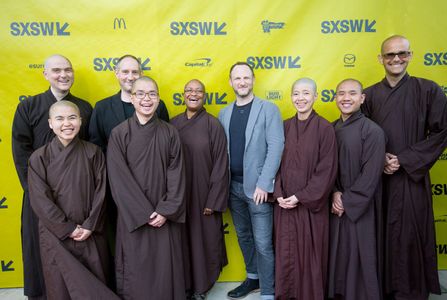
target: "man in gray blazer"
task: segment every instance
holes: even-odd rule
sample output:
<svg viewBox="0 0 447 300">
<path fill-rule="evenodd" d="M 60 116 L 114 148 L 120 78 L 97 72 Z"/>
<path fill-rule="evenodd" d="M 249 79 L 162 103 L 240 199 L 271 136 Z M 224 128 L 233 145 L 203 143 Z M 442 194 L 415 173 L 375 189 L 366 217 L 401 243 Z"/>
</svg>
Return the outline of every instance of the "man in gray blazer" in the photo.
<svg viewBox="0 0 447 300">
<path fill-rule="evenodd" d="M 284 145 L 284 137 L 283 124 L 280 113 L 276 105 L 254 96 L 253 85 L 255 80 L 253 69 L 246 62 L 237 62 L 230 68 L 230 83 L 236 95 L 236 101 L 221 110 L 219 114 L 219 119 L 225 130 L 228 141 L 228 149 L 230 157 L 231 184 L 230 189 L 229 205 L 246 268 L 247 278 L 242 284 L 227 294 L 230 299 L 241 299 L 250 293 L 261 289 L 261 299 L 274 299 L 274 257 L 272 236 L 273 220 L 273 205 L 267 201 L 268 193 L 273 191 L 275 176 L 279 167 Z"/>
</svg>

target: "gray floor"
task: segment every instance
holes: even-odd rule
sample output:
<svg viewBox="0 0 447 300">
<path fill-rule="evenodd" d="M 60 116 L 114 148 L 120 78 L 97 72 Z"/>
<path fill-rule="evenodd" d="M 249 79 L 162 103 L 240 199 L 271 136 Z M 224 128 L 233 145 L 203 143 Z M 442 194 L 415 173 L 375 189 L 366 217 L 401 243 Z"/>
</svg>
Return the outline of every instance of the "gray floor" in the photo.
<svg viewBox="0 0 447 300">
<path fill-rule="evenodd" d="M 207 299 L 210 300 L 216 300 L 227 299 L 226 294 L 229 291 L 240 284 L 237 282 L 225 282 L 223 283 L 217 283 L 209 293 Z M 19 288 L 14 289 L 0 289 L 0 299 L 11 300 L 23 300 L 27 298 L 23 294 L 23 289 Z M 447 272 L 440 272 L 440 281 L 444 283 L 443 290 L 446 294 L 439 296 L 434 295 L 430 296 L 430 300 L 447 300 Z M 259 292 L 251 294 L 243 299 L 250 300 L 260 299 Z"/>
</svg>

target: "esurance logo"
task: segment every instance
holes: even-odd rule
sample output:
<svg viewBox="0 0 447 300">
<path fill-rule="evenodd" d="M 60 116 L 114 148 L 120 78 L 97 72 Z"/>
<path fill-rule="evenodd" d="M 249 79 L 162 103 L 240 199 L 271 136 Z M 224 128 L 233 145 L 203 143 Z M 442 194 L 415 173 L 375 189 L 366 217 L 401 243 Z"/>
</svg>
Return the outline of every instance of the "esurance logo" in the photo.
<svg viewBox="0 0 447 300">
<path fill-rule="evenodd" d="M 122 18 L 115 17 L 114 20 L 113 25 L 113 29 L 115 30 L 120 29 L 127 30 L 126 22 L 124 18 L 120 17 Z"/>
<path fill-rule="evenodd" d="M 263 30 L 264 33 L 270 33 L 271 29 L 283 29 L 285 25 L 285 23 L 283 22 L 271 22 L 267 20 L 265 20 L 261 22 L 261 23 Z"/>
<path fill-rule="evenodd" d="M 377 31 L 374 27 L 376 23 L 376 20 L 362 19 L 345 19 L 343 20 L 328 20 L 322 21 L 321 26 L 321 31 L 323 34 L 346 33 L 353 32 L 351 33 L 358 32 L 365 32 L 372 33 Z"/>
<path fill-rule="evenodd" d="M 175 21 L 170 23 L 170 31 L 171 35 L 178 35 L 195 36 L 200 35 L 205 36 L 214 35 L 218 36 L 223 35 L 227 35 L 225 28 L 227 24 L 226 22 L 179 22 Z"/>
<path fill-rule="evenodd" d="M 283 95 L 281 90 L 272 90 L 270 91 L 266 91 L 265 96 L 266 99 L 269 100 L 281 100 L 283 99 Z"/>
<path fill-rule="evenodd" d="M 190 67 L 209 67 L 212 65 L 212 61 L 211 58 L 199 58 L 185 63 L 185 66 Z"/>
<path fill-rule="evenodd" d="M 113 71 L 119 59 L 119 57 L 113 57 L 103 58 L 97 57 L 93 59 L 93 69 L 96 71 Z M 144 58 L 136 58 L 140 61 L 142 68 L 142 70 L 145 71 L 151 70 L 151 67 L 149 66 L 150 60 L 150 58 L 146 57 Z"/>
<path fill-rule="evenodd" d="M 424 56 L 424 65 L 429 66 L 436 66 L 447 65 L 447 52 L 439 52 L 435 53 L 426 53 Z"/>
<path fill-rule="evenodd" d="M 226 99 L 227 95 L 227 93 L 223 92 L 224 93 L 218 92 L 207 92 L 205 95 L 204 104 L 207 105 L 213 104 L 218 105 L 226 105 L 227 103 Z M 185 105 L 185 103 L 182 96 L 182 93 L 174 93 L 173 96 L 173 104 L 177 106 L 184 105 Z"/>
<path fill-rule="evenodd" d="M 249 56 L 246 61 L 253 69 L 296 69 L 301 68 L 301 64 L 299 64 L 301 57 L 299 56 L 264 56 L 260 57 L 256 56 Z"/>
<path fill-rule="evenodd" d="M 10 31 L 11 35 L 16 36 L 69 36 L 70 32 L 68 31 L 69 23 L 65 22 L 66 23 L 56 22 L 12 22 L 10 25 Z"/>
</svg>

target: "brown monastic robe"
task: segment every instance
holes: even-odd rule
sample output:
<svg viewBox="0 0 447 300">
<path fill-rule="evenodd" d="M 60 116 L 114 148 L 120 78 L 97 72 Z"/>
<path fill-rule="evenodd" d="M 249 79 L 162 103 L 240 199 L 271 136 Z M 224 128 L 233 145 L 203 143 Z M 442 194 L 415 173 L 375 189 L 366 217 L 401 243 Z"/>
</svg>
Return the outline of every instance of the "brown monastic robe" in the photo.
<svg viewBox="0 0 447 300">
<path fill-rule="evenodd" d="M 420 78 L 412 77 L 406 74 L 395 87 L 391 87 L 386 78 L 365 90 L 366 100 L 362 107 L 363 112 L 380 126 L 384 131 L 387 138 L 386 152 L 397 155 L 400 165 L 399 170 L 391 175 L 383 174 L 383 193 L 386 216 L 386 245 L 385 274 L 386 292 L 398 291 L 409 295 L 409 299 L 414 298 L 411 294 L 427 297 L 429 292 L 440 294 L 440 289 L 437 268 L 434 221 L 429 170 L 447 146 L 447 99 L 438 85 L 431 81 Z"/>
<path fill-rule="evenodd" d="M 50 89 L 45 92 L 28 98 L 18 104 L 14 117 L 12 128 L 12 151 L 15 167 L 22 187 L 24 191 L 23 197 L 21 222 L 22 252 L 24 279 L 24 294 L 28 296 L 39 296 L 45 293 L 44 288 L 44 283 L 39 251 L 38 226 L 38 221 L 30 205 L 27 179 L 28 165 L 28 161 L 33 151 L 43 146 L 52 140 L 55 135 L 48 125 L 48 112 L 51 105 L 57 101 Z M 91 105 L 86 101 L 73 96 L 72 93 L 63 98 L 74 103 L 79 107 L 83 122 L 78 136 L 83 139 L 88 139 L 88 131 L 89 121 L 92 110 Z"/>
<path fill-rule="evenodd" d="M 107 153 L 108 174 L 113 198 L 118 208 L 116 247 L 115 259 L 116 265 L 117 293 L 124 299 L 185 299 L 185 288 L 181 238 L 181 231 L 185 218 L 185 177 L 180 139 L 177 130 L 171 125 L 159 119 L 154 115 L 148 123 L 141 125 L 136 114 L 113 129 L 109 141 Z M 155 211 L 166 217 L 166 223 L 158 229 L 148 225 L 150 215 Z"/>
<path fill-rule="evenodd" d="M 283 209 L 276 202 L 274 213 L 275 237 L 275 299 L 325 299 L 328 251 L 329 215 L 328 197 L 333 187 L 337 169 L 337 148 L 334 130 L 331 124 L 313 111 L 308 119 L 303 121 L 297 119 L 297 115 L 285 121 L 285 146 L 279 171 L 276 178 L 274 194 L 275 198 L 295 195 L 299 201 L 298 206 L 292 209 Z"/>
<path fill-rule="evenodd" d="M 342 201 L 345 213 L 340 217 L 335 214 L 330 214 L 330 246 L 329 269 L 329 287 L 328 294 L 331 299 L 337 294 L 343 296 L 339 299 L 352 300 L 382 300 L 378 266 L 380 259 L 378 259 L 378 245 L 382 245 L 381 240 L 377 241 L 377 237 L 382 238 L 381 226 L 381 211 L 382 193 L 381 176 L 383 169 L 385 157 L 385 138 L 383 130 L 376 124 L 357 111 L 345 121 L 339 118 L 334 124 L 338 147 L 339 162 L 338 173 L 334 191 L 342 192 Z"/>
<path fill-rule="evenodd" d="M 225 133 L 218 120 L 209 114 L 203 108 L 190 119 L 183 113 L 174 118 L 171 122 L 178 130 L 181 138 L 185 160 L 186 178 L 186 243 L 189 265 L 190 269 L 187 274 L 191 283 L 191 291 L 198 293 L 205 293 L 212 287 L 217 280 L 222 269 L 227 263 L 227 259 L 223 232 L 222 213 L 227 207 L 229 188 L 227 143 Z M 212 209 L 214 213 L 208 216 L 203 215 L 205 207 Z"/>
<path fill-rule="evenodd" d="M 65 148 L 56 136 L 51 142 L 35 151 L 29 159 L 28 182 L 31 205 L 39 220 L 39 234 L 41 257 L 48 299 L 119 299 L 105 285 L 108 274 L 108 262 L 106 241 L 102 231 L 104 219 L 104 198 L 106 181 L 105 160 L 100 148 L 93 144 L 76 138 Z M 78 225 L 92 231 L 92 235 L 84 241 L 75 241 L 69 237 Z"/>
</svg>

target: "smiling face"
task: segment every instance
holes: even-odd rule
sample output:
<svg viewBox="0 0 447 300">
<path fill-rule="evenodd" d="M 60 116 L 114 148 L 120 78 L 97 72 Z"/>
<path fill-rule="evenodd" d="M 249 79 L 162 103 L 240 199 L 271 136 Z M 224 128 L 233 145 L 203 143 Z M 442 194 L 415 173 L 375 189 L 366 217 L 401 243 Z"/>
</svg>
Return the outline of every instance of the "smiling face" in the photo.
<svg viewBox="0 0 447 300">
<path fill-rule="evenodd" d="M 298 81 L 299 82 L 295 83 L 292 89 L 291 99 L 296 109 L 300 120 L 304 120 L 308 118 L 312 111 L 313 105 L 317 98 L 317 94 L 314 88 L 310 83 L 306 82 L 302 82 Z"/>
<path fill-rule="evenodd" d="M 75 104 L 71 103 L 65 103 L 69 101 L 61 101 L 52 105 L 49 112 L 49 126 L 53 131 L 63 145 L 66 146 L 76 137 L 80 130 L 81 124 L 81 119 L 79 111 Z"/>
<path fill-rule="evenodd" d="M 50 83 L 51 87 L 56 93 L 60 93 L 62 94 L 68 92 L 73 84 L 74 80 L 74 72 L 71 63 L 64 57 L 59 55 L 55 55 L 48 58 L 45 63 L 45 67 L 43 73 L 46 80 Z"/>
<path fill-rule="evenodd" d="M 138 61 L 131 57 L 125 57 L 120 61 L 115 70 L 115 74 L 119 82 L 122 91 L 129 93 L 131 92 L 132 86 L 136 79 L 140 78 L 141 74 L 140 66 Z"/>
<path fill-rule="evenodd" d="M 244 65 L 236 65 L 231 72 L 230 77 L 230 84 L 238 98 L 253 98 L 253 92 L 254 76 L 251 70 L 248 66 Z"/>
<path fill-rule="evenodd" d="M 381 55 L 379 55 L 379 61 L 384 67 L 387 75 L 393 77 L 400 77 L 404 75 L 412 56 L 410 49 L 410 44 L 408 40 L 402 37 L 396 36 L 384 42 L 383 47 L 382 45 Z"/>
<path fill-rule="evenodd" d="M 205 92 L 203 84 L 197 80 L 192 80 L 185 85 L 184 94 L 185 104 L 186 106 L 188 111 L 192 112 L 196 112 L 202 108 L 204 104 Z"/>
<path fill-rule="evenodd" d="M 342 119 L 344 120 L 348 119 L 351 115 L 359 110 L 361 105 L 364 101 L 366 95 L 362 93 L 362 89 L 361 85 L 357 82 L 353 80 L 347 80 L 340 83 L 337 88 L 336 99 L 336 103 L 341 113 Z"/>
<path fill-rule="evenodd" d="M 159 103 L 158 87 L 154 82 L 146 77 L 143 77 L 135 81 L 132 90 L 131 101 L 135 109 L 137 116 L 141 123 L 145 123 L 150 120 L 156 111 Z"/>
</svg>

